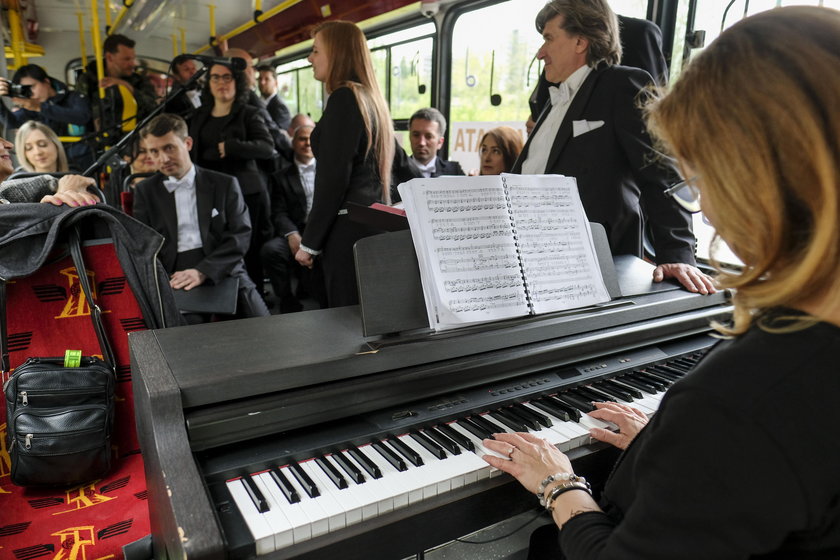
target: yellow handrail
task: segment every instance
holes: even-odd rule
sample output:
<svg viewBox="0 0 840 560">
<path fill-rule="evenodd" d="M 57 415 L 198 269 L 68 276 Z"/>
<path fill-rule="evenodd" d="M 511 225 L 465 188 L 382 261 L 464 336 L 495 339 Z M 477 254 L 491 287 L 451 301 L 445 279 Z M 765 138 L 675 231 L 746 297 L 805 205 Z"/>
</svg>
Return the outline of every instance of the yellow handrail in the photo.
<svg viewBox="0 0 840 560">
<path fill-rule="evenodd" d="M 82 12 L 78 12 L 77 14 L 79 26 L 79 31 L 80 49 L 82 66 L 83 68 L 87 66 L 87 59 L 85 38 L 84 23 L 84 15 Z"/>
<path fill-rule="evenodd" d="M 134 0 L 124 0 L 123 4 L 123 8 L 121 9 L 113 23 L 113 24 L 109 30 L 109 33 L 118 26 L 127 13 L 128 9 L 134 4 Z"/>
<path fill-rule="evenodd" d="M 209 44 L 202 47 L 195 51 L 194 54 L 199 54 L 210 49 L 214 46 L 239 34 L 275 15 L 302 1 L 303 0 L 287 0 L 281 3 L 231 31 L 220 37 L 216 37 L 215 32 L 215 21 L 214 6 L 210 4 L 210 24 L 211 32 L 210 36 L 215 38 L 214 44 Z M 260 0 L 256 0 L 258 5 L 261 5 Z"/>
<path fill-rule="evenodd" d="M 98 4 L 97 0 L 91 0 L 92 34 L 93 47 L 96 64 L 97 78 L 97 82 L 100 83 L 104 77 L 104 71 L 103 56 L 101 46 L 99 23 Z M 105 89 L 100 85 L 99 88 L 99 97 L 103 100 L 105 96 Z"/>
<path fill-rule="evenodd" d="M 8 9 L 9 24 L 11 31 L 11 44 L 15 67 L 18 68 L 28 63 L 25 53 L 25 42 L 23 38 L 20 15 L 16 7 Z"/>
</svg>

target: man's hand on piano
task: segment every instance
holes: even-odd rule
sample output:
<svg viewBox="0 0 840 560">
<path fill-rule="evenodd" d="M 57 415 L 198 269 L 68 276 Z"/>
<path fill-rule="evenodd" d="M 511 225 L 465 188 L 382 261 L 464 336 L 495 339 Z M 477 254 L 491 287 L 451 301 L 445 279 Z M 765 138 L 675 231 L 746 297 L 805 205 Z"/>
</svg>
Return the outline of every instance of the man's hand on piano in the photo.
<svg viewBox="0 0 840 560">
<path fill-rule="evenodd" d="M 680 263 L 659 264 L 653 271 L 653 282 L 661 282 L 666 279 L 672 278 L 676 280 L 686 289 L 691 292 L 705 294 L 709 294 L 716 293 L 717 289 L 715 288 L 713 279 L 694 266 Z"/>
<path fill-rule="evenodd" d="M 615 402 L 594 402 L 595 410 L 588 413 L 591 417 L 616 424 L 620 428 L 618 433 L 601 428 L 590 428 L 590 434 L 593 438 L 613 445 L 621 449 L 625 449 L 649 420 L 645 413 L 633 407 Z"/>
</svg>

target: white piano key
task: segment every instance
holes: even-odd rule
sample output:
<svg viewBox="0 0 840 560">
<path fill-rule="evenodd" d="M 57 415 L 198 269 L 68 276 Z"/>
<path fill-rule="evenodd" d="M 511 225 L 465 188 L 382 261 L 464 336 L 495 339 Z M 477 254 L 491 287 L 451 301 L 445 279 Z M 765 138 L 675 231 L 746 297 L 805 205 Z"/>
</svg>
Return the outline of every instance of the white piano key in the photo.
<svg viewBox="0 0 840 560">
<path fill-rule="evenodd" d="M 362 506 L 362 514 L 363 520 L 374 518 L 380 513 L 378 505 L 380 498 L 374 495 L 365 484 L 357 484 L 351 480 L 347 479 L 348 488 L 344 489 L 336 489 L 339 496 L 349 493 L 355 496 L 357 501 Z M 344 472 L 331 456 L 325 456 L 324 459 L 332 464 L 334 468 L 343 473 Z M 321 469 L 316 463 L 313 468 Z M 324 474 L 322 468 L 320 474 Z"/>
<path fill-rule="evenodd" d="M 264 517 L 259 512 L 245 489 L 243 479 L 236 479 L 226 482 L 227 487 L 255 542 L 256 554 L 260 555 L 269 553 L 275 550 L 275 538 L 271 527 Z"/>
<path fill-rule="evenodd" d="M 304 490 L 300 483 L 288 469 L 290 467 L 284 466 L 279 469 L 296 489 L 301 499 L 298 503 L 289 505 L 284 512 L 294 528 L 294 536 L 296 544 L 328 532 L 329 526 L 326 515 L 323 511 Z M 302 467 L 304 463 L 297 463 Z"/>
<path fill-rule="evenodd" d="M 415 466 L 410 460 L 406 458 L 394 447 L 392 447 L 398 454 L 405 459 L 408 470 L 403 473 L 404 475 L 410 473 L 408 477 L 411 481 L 412 490 L 409 494 L 409 504 L 418 502 L 433 496 L 437 494 L 437 481 L 433 473 L 420 467 Z M 416 451 L 414 446 L 410 445 L 407 441 L 411 437 L 406 435 L 396 437 L 411 449 Z"/>
<path fill-rule="evenodd" d="M 475 449 L 474 453 L 480 458 L 484 455 L 492 455 L 506 459 L 509 459 L 484 447 L 481 440 L 465 429 L 460 426 L 455 422 L 449 424 L 451 428 L 459 433 L 473 443 Z M 478 479 L 498 476 L 502 471 L 499 470 L 487 464 L 487 469 L 477 472 Z"/>
<path fill-rule="evenodd" d="M 397 509 L 408 506 L 409 502 L 409 491 L 405 484 L 400 480 L 401 472 L 396 469 L 374 449 L 369 443 L 358 447 L 359 450 L 378 466 L 382 474 L 381 478 L 375 481 L 384 488 L 387 493 L 393 498 L 394 508 Z"/>
<path fill-rule="evenodd" d="M 343 519 L 343 526 L 348 526 L 362 522 L 362 506 L 358 501 L 354 494 L 340 494 L 341 491 L 337 488 L 314 462 L 310 461 L 306 463 L 305 470 L 316 482 L 322 491 L 322 496 L 316 499 L 323 499 L 322 508 L 326 511 Z M 330 524 L 330 530 L 332 531 L 333 524 Z M 335 526 L 340 525 L 340 522 L 336 522 Z"/>
<path fill-rule="evenodd" d="M 262 514 L 264 518 L 269 525 L 273 533 L 275 542 L 275 549 L 279 550 L 294 544 L 293 528 L 283 511 L 285 506 L 289 504 L 284 495 L 279 491 L 268 473 L 262 473 L 252 476 L 253 481 L 263 494 L 269 506 L 269 511 Z"/>
<path fill-rule="evenodd" d="M 348 484 L 351 485 L 363 486 L 368 493 L 374 498 L 378 511 L 380 515 L 391 511 L 395 508 L 394 503 L 394 494 L 400 491 L 393 487 L 390 481 L 385 481 L 383 477 L 375 478 L 367 472 L 355 457 L 348 453 L 344 453 L 345 458 L 358 468 L 365 478 L 364 482 L 358 483 L 351 479 L 348 479 Z"/>
</svg>

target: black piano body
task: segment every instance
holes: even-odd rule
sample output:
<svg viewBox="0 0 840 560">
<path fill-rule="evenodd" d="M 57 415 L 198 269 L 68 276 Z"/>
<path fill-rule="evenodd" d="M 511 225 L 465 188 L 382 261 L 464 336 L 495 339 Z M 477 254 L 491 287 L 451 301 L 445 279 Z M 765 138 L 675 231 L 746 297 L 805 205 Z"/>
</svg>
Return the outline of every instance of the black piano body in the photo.
<svg viewBox="0 0 840 560">
<path fill-rule="evenodd" d="M 563 386 L 575 386 L 700 350 L 713 344 L 709 322 L 727 319 L 731 310 L 726 293 L 699 296 L 666 284 L 654 285 L 649 282 L 651 267 L 633 258 L 617 265 L 619 282 L 625 296 L 596 309 L 519 319 L 439 333 L 416 332 L 393 336 L 362 336 L 359 307 L 350 307 L 130 334 L 130 347 L 139 434 L 145 463 L 155 555 L 159 558 L 209 559 L 250 556 L 247 529 L 218 490 L 227 479 L 266 469 L 282 458 L 298 458 L 347 441 L 359 445 L 368 437 L 450 419 L 495 403 L 520 402 Z M 452 539 L 534 507 L 537 501 L 506 475 L 488 479 L 272 553 L 260 558 L 401 558 Z M 604 445 L 587 445 L 569 452 L 574 461 L 587 461 Z"/>
</svg>

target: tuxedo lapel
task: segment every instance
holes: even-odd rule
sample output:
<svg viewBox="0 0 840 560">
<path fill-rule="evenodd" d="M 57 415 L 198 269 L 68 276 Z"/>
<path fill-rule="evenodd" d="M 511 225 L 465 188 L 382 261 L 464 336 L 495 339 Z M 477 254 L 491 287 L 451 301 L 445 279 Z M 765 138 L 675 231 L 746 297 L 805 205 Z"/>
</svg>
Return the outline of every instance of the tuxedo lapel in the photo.
<svg viewBox="0 0 840 560">
<path fill-rule="evenodd" d="M 200 170 L 196 167 L 195 183 L 196 201 L 199 227 L 202 243 L 204 247 L 208 247 L 210 219 L 213 208 L 214 195 L 213 194 L 214 189 L 212 184 L 207 181 Z"/>
<path fill-rule="evenodd" d="M 582 116 L 603 68 L 599 68 L 591 71 L 584 81 L 579 90 L 575 95 L 564 117 L 559 129 L 548 158 L 545 172 L 554 169 L 561 154 L 567 143 L 571 137 L 573 129 L 572 122 L 576 120 L 580 120 Z"/>
<path fill-rule="evenodd" d="M 165 231 L 164 236 L 168 239 L 172 239 L 177 240 L 178 229 L 177 214 L 174 193 L 169 192 L 164 183 L 165 177 L 159 173 L 154 176 L 155 185 L 154 183 L 155 193 L 154 199 L 156 202 L 156 206 L 163 221 Z"/>
</svg>

